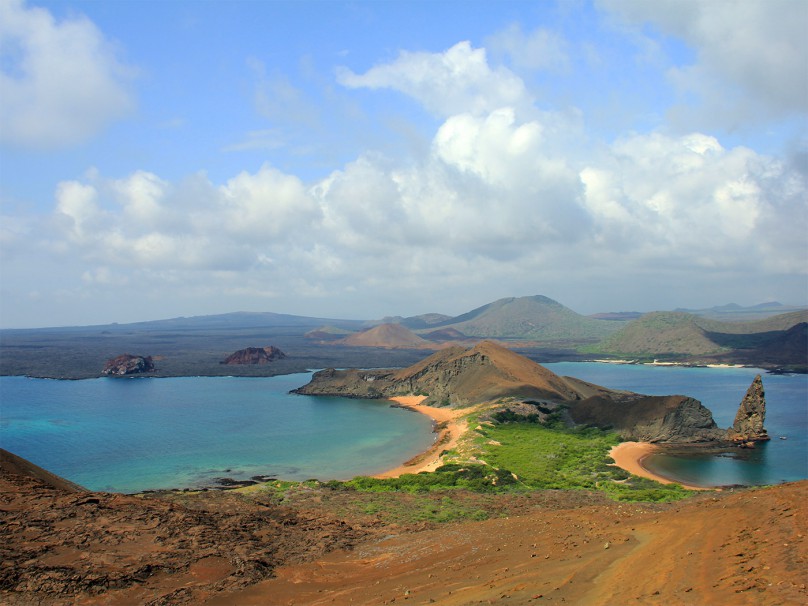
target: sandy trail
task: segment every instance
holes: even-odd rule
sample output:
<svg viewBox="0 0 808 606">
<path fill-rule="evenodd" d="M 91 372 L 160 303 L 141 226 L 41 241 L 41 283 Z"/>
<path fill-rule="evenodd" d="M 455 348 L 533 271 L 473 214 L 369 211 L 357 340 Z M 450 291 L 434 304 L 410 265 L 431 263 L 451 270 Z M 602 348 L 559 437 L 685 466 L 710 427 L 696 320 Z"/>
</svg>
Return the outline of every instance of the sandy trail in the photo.
<svg viewBox="0 0 808 606">
<path fill-rule="evenodd" d="M 388 399 L 403 407 L 428 416 L 435 421 L 438 434 L 434 443 L 429 449 L 397 467 L 373 476 L 377 478 L 396 478 L 404 474 L 414 474 L 433 471 L 443 464 L 441 453 L 445 450 L 450 450 L 455 447 L 460 437 L 467 429 L 467 423 L 460 418 L 468 413 L 469 409 L 440 408 L 421 404 L 427 396 L 396 396 Z"/>
</svg>

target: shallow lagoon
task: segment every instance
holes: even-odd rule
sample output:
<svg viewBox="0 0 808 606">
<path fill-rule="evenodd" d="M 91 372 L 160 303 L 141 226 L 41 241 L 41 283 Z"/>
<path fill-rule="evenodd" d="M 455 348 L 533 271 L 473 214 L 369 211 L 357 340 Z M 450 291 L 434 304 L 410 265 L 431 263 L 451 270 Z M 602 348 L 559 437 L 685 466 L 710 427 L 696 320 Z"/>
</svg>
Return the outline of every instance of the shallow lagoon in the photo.
<svg viewBox="0 0 808 606">
<path fill-rule="evenodd" d="M 387 402 L 293 395 L 287 392 L 308 382 L 310 373 L 265 378 L 212 378 L 208 377 L 112 379 L 65 381 L 0 377 L 0 446 L 92 490 L 131 492 L 148 489 L 210 485 L 218 478 L 246 479 L 254 475 L 268 475 L 284 479 L 342 479 L 392 468 L 430 446 L 434 439 L 429 418 L 398 408 L 391 408 Z M 705 485 L 768 484 L 808 478 L 808 375 L 763 375 L 768 407 L 766 425 L 773 440 L 752 451 L 737 451 L 736 456 L 652 457 L 646 462 L 653 470 L 688 483 Z M 743 395 L 758 371 L 754 369 L 661 367 L 568 362 L 545 365 L 552 370 L 609 387 L 659 395 L 680 393 L 698 398 L 711 410 L 720 427 L 730 426 Z"/>
</svg>

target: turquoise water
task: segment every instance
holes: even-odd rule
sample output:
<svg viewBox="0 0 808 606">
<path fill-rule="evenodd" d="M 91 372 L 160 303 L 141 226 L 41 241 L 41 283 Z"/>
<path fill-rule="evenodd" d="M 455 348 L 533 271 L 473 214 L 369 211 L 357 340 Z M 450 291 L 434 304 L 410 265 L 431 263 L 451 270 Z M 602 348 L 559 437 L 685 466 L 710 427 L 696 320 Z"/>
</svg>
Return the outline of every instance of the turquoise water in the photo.
<svg viewBox="0 0 808 606">
<path fill-rule="evenodd" d="M 432 444 L 431 421 L 424 416 L 388 406 L 387 402 L 292 395 L 287 392 L 308 382 L 310 373 L 267 378 L 226 378 L 104 379 L 61 381 L 0 376 L 0 446 L 92 490 L 131 492 L 147 489 L 209 485 L 221 477 L 244 479 L 256 475 L 269 475 L 283 479 L 340 479 L 391 469 Z M 752 451 L 739 450 L 731 456 L 651 457 L 647 466 L 673 479 L 698 485 L 769 484 L 808 478 L 808 375 L 762 375 L 767 399 L 767 428 L 773 440 Z M 757 371 L 753 369 L 718 369 L 619 365 L 569 362 L 545 365 L 558 374 L 575 376 L 604 386 L 658 395 L 683 394 L 695 397 L 709 407 L 720 427 L 729 427 L 741 400 Z"/>
<path fill-rule="evenodd" d="M 573 376 L 608 387 L 654 395 L 681 394 L 695 397 L 710 409 L 717 424 L 724 429 L 731 426 L 740 403 L 755 375 L 761 373 L 767 402 L 766 428 L 773 439 L 750 450 L 737 449 L 722 455 L 698 455 L 680 456 L 656 455 L 646 459 L 645 464 L 649 469 L 669 478 L 699 486 L 774 484 L 808 478 L 808 375 L 770 375 L 750 368 L 711 368 L 657 367 L 638 365 L 619 365 L 592 363 L 559 363 L 545 365 L 558 374 Z"/>
<path fill-rule="evenodd" d="M 132 492 L 148 489 L 210 485 L 218 478 L 246 479 L 254 475 L 269 475 L 283 479 L 345 479 L 362 474 L 373 474 L 396 466 L 432 445 L 431 420 L 422 415 L 389 406 L 389 402 L 295 395 L 287 392 L 309 382 L 310 372 L 269 378 L 147 378 L 62 381 L 0 376 L 0 446 L 78 484 L 93 490 Z"/>
</svg>

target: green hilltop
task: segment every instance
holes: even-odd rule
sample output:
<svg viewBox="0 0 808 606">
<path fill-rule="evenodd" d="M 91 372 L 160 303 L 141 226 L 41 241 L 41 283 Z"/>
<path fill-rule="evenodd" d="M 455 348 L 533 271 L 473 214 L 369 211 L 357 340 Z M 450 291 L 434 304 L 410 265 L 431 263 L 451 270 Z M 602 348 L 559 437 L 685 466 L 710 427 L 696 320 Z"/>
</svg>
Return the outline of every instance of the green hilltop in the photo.
<svg viewBox="0 0 808 606">
<path fill-rule="evenodd" d="M 450 327 L 459 331 L 469 337 L 530 340 L 550 342 L 566 341 L 583 343 L 600 341 L 623 326 L 624 322 L 600 320 L 578 314 L 560 303 L 545 296 L 535 296 L 503 298 L 446 321 L 433 325 L 432 328 Z"/>
<path fill-rule="evenodd" d="M 643 358 L 654 357 L 706 357 L 713 361 L 727 360 L 739 363 L 801 365 L 806 365 L 806 330 L 808 326 L 808 310 L 801 310 L 750 322 L 724 322 L 684 312 L 652 312 L 632 321 L 595 346 L 587 348 L 590 352 Z"/>
</svg>

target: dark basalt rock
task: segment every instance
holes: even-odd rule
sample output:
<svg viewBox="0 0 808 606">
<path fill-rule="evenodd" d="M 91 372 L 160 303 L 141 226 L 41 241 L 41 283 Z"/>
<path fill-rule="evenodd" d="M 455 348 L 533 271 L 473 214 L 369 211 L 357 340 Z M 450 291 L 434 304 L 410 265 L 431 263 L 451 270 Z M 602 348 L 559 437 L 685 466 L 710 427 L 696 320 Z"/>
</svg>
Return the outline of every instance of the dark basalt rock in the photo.
<svg viewBox="0 0 808 606">
<path fill-rule="evenodd" d="M 120 376 L 140 374 L 154 372 L 155 368 L 152 357 L 147 355 L 147 357 L 128 354 L 123 354 L 107 361 L 101 374 L 108 376 Z"/>
<path fill-rule="evenodd" d="M 753 446 L 755 442 L 770 440 L 764 425 L 766 408 L 765 393 L 760 375 L 757 375 L 750 386 L 739 407 L 733 425 L 727 432 L 728 438 L 733 442 L 744 447 Z"/>
<path fill-rule="evenodd" d="M 228 365 L 268 364 L 275 360 L 282 359 L 286 357 L 285 353 L 276 347 L 271 346 L 261 348 L 255 347 L 249 347 L 235 352 L 219 363 L 221 364 Z"/>
</svg>

